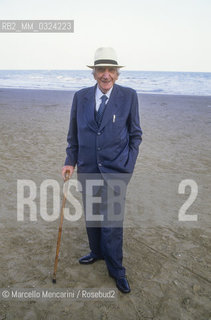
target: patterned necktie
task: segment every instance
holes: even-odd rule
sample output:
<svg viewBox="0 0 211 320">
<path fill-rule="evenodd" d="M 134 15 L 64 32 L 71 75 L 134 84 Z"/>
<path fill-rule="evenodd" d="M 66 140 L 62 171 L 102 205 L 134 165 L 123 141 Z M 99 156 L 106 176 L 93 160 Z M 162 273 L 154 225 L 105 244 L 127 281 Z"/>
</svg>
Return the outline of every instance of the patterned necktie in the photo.
<svg viewBox="0 0 211 320">
<path fill-rule="evenodd" d="M 100 105 L 96 115 L 96 120 L 99 127 L 101 123 L 102 121 L 103 115 L 105 108 L 106 104 L 106 100 L 109 98 L 105 95 L 102 95 L 101 98 L 102 101 Z"/>
</svg>

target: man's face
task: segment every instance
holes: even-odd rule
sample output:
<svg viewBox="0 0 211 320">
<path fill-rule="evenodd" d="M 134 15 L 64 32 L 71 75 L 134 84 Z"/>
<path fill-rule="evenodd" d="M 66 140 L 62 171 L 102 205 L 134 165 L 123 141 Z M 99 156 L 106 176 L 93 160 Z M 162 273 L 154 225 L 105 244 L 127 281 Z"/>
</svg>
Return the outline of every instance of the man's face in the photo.
<svg viewBox="0 0 211 320">
<path fill-rule="evenodd" d="M 111 89 L 115 82 L 118 78 L 117 68 L 115 67 L 96 67 L 95 70 L 94 77 L 97 82 L 99 87 L 103 93 L 105 93 Z"/>
</svg>

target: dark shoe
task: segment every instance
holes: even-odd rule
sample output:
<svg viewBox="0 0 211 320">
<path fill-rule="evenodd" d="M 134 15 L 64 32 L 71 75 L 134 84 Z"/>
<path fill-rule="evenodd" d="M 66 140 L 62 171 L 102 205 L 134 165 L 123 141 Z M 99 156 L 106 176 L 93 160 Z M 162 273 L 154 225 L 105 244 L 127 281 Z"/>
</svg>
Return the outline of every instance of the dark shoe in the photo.
<svg viewBox="0 0 211 320">
<path fill-rule="evenodd" d="M 93 258 L 89 253 L 88 255 L 84 256 L 83 257 L 79 259 L 79 263 L 82 264 L 91 264 L 97 261 L 98 260 L 100 260 L 100 258 Z"/>
<path fill-rule="evenodd" d="M 123 278 L 116 279 L 116 285 L 119 290 L 123 293 L 129 293 L 131 290 L 128 282 L 126 278 L 127 277 L 123 277 Z"/>
</svg>

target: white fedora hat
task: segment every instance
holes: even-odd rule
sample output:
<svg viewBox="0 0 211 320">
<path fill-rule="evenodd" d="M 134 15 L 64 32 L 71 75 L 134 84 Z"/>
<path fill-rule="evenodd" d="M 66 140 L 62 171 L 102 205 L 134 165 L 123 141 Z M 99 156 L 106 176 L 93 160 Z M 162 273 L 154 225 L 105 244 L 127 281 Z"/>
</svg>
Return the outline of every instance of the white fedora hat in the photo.
<svg viewBox="0 0 211 320">
<path fill-rule="evenodd" d="M 96 67 L 100 67 L 107 66 L 121 68 L 125 66 L 118 65 L 117 58 L 116 54 L 113 48 L 109 47 L 101 47 L 96 50 L 94 60 L 94 65 L 87 65 L 88 67 L 93 69 Z"/>
</svg>

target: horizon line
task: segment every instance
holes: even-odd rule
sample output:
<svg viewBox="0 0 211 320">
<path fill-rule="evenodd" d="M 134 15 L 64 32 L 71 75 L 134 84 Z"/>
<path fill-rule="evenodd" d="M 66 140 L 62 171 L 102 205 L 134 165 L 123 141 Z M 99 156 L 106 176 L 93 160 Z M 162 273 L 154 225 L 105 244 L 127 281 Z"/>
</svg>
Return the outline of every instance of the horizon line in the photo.
<svg viewBox="0 0 211 320">
<path fill-rule="evenodd" d="M 168 72 L 191 73 L 211 73 L 211 71 L 190 71 L 178 70 L 180 71 L 172 70 L 145 70 L 129 69 L 127 70 L 121 69 L 121 73 L 126 71 L 133 72 Z M 0 67 L 0 71 L 90 71 L 90 75 L 91 73 L 90 69 L 48 69 L 50 68 L 43 69 L 12 69 L 1 69 Z"/>
</svg>

